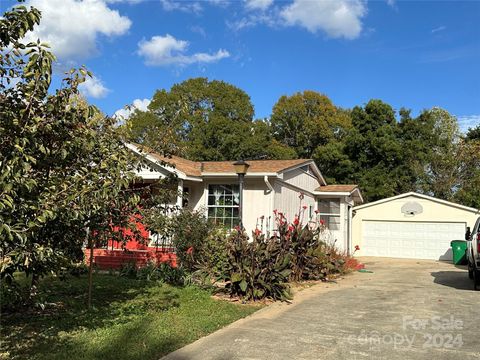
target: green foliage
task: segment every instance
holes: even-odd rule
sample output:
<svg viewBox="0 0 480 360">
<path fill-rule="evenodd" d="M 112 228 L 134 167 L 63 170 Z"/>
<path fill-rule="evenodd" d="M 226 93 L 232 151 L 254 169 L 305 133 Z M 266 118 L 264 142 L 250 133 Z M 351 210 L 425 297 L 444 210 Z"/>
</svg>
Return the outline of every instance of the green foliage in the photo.
<svg viewBox="0 0 480 360">
<path fill-rule="evenodd" d="M 163 148 L 165 144 L 170 144 L 169 152 L 179 154 L 191 160 L 237 160 L 241 158 L 295 158 L 295 152 L 273 139 L 270 123 L 263 121 L 253 121 L 254 110 L 249 97 L 244 91 L 230 84 L 218 80 L 209 81 L 205 78 L 194 78 L 172 86 L 170 91 L 158 90 L 154 95 L 147 112 L 136 111 L 123 127 L 123 131 L 127 134 L 132 141 L 148 145 L 154 149 Z"/>
<path fill-rule="evenodd" d="M 179 286 L 185 284 L 185 275 L 183 269 L 174 267 L 166 263 L 160 263 L 150 262 L 143 266 L 138 267 L 134 262 L 129 262 L 122 265 L 119 274 L 122 277 L 147 281 L 158 281 L 173 285 Z"/>
<path fill-rule="evenodd" d="M 305 91 L 302 93 L 297 93 L 291 96 L 282 96 L 273 107 L 271 119 L 272 131 L 276 140 L 294 149 L 298 157 L 303 158 L 310 158 L 318 146 L 324 146 L 330 143 L 340 140 L 351 126 L 351 121 L 348 113 L 334 106 L 330 99 L 326 96 L 313 91 Z"/>
<path fill-rule="evenodd" d="M 216 281 L 223 280 L 224 271 L 228 266 L 227 243 L 228 233 L 226 229 L 221 227 L 217 227 L 210 230 L 208 235 L 194 254 L 194 266 L 195 270 L 192 274 L 192 281 L 200 285 L 213 285 Z"/>
<path fill-rule="evenodd" d="M 137 266 L 135 262 L 133 261 L 128 261 L 130 262 L 126 262 L 122 263 L 119 273 L 119 276 L 128 278 L 133 279 L 137 277 Z"/>
<path fill-rule="evenodd" d="M 48 51 L 48 46 L 39 42 L 22 45 L 20 42 L 25 33 L 40 21 L 40 13 L 36 9 L 17 6 L 6 13 L 0 20 L 0 52 L 1 92 L 0 113 L 0 217 L 0 279 L 9 283 L 13 281 L 13 272 L 22 271 L 32 276 L 33 285 L 43 275 L 61 270 L 68 262 L 81 260 L 83 246 L 88 234 L 95 236 L 95 241 L 102 242 L 109 238 L 116 238 L 119 234 L 112 231 L 111 224 L 127 227 L 129 219 L 140 199 L 129 187 L 134 178 L 133 171 L 137 160 L 126 148 L 113 120 L 104 116 L 95 108 L 87 104 L 80 96 L 78 86 L 90 73 L 83 69 L 69 71 L 60 88 L 53 92 L 49 92 L 54 55 Z M 94 239 L 90 235 L 89 241 L 92 246 Z"/>
<path fill-rule="evenodd" d="M 175 248 L 177 257 L 182 267 L 188 272 L 194 272 L 196 262 L 202 255 L 203 247 L 210 232 L 211 226 L 202 212 L 193 211 L 186 209 L 184 209 L 170 219 L 173 236 L 172 241 Z"/>
<path fill-rule="evenodd" d="M 226 288 L 230 295 L 237 296 L 249 300 L 254 300 L 266 298 L 277 300 L 285 300 L 290 298 L 288 279 L 291 272 L 290 267 L 290 254 L 276 238 L 267 239 L 264 234 L 256 234 L 250 243 L 245 233 L 241 231 L 234 231 L 227 241 L 228 266 L 225 272 Z"/>
<path fill-rule="evenodd" d="M 465 137 L 467 141 L 476 140 L 480 140 L 480 124 L 477 125 L 477 126 L 473 128 L 469 128 L 469 129 L 467 132 Z"/>
</svg>

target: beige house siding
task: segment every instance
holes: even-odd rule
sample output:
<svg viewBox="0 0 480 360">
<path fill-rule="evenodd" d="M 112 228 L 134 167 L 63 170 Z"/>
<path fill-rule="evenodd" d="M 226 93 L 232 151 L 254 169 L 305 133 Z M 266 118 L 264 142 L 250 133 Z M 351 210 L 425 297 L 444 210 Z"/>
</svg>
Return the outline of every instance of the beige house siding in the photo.
<svg viewBox="0 0 480 360">
<path fill-rule="evenodd" d="M 274 208 L 280 212 L 284 213 L 288 221 L 292 222 L 294 218 L 299 212 L 301 206 L 306 205 L 307 209 L 305 211 L 304 222 L 308 219 L 309 215 L 310 205 L 312 208 L 312 212 L 316 209 L 316 205 L 315 198 L 308 193 L 304 193 L 304 199 L 300 202 L 300 194 L 303 190 L 283 182 L 279 180 L 276 180 L 274 185 L 275 193 Z"/>
<path fill-rule="evenodd" d="M 243 212 L 243 224 L 249 235 L 255 228 L 257 224 L 257 220 L 262 216 L 269 217 L 273 212 L 273 198 L 274 194 L 270 191 L 262 178 L 250 179 L 246 178 L 244 183 L 243 200 L 244 207 Z M 189 207 L 197 211 L 204 210 L 206 215 L 208 187 L 211 184 L 238 184 L 238 178 L 231 178 L 213 179 L 205 180 L 204 183 L 187 183 L 190 191 L 189 202 Z"/>
<path fill-rule="evenodd" d="M 362 206 L 358 209 L 354 208 L 355 214 L 352 221 L 352 246 L 359 245 L 361 250 L 356 253 L 356 255 L 362 256 L 362 235 L 363 231 L 362 226 L 364 221 L 382 221 L 421 222 L 436 222 L 465 223 L 465 226 L 473 226 L 476 220 L 480 214 L 478 210 L 474 211 L 450 204 L 440 202 L 412 195 L 369 206 Z M 424 212 L 412 216 L 403 214 L 400 208 L 408 202 L 416 202 L 422 206 Z"/>
<path fill-rule="evenodd" d="M 318 178 L 298 168 L 287 172 L 283 174 L 283 181 L 304 190 L 304 191 L 308 191 L 312 192 L 316 190 L 320 185 Z"/>
</svg>

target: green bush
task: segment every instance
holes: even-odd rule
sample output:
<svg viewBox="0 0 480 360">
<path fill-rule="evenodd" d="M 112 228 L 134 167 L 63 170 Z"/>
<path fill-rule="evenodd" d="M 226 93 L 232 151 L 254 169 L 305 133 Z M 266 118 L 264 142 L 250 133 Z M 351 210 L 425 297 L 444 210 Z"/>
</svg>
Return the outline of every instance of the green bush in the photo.
<svg viewBox="0 0 480 360">
<path fill-rule="evenodd" d="M 29 298 L 29 290 L 27 286 L 23 286 L 16 282 L 9 282 L 2 280 L 0 283 L 0 312 L 8 312 L 13 311 L 25 305 Z"/>
<path fill-rule="evenodd" d="M 176 251 L 177 258 L 181 266 L 185 271 L 190 272 L 194 271 L 197 263 L 200 259 L 202 255 L 202 248 L 205 244 L 211 230 L 211 227 L 203 213 L 186 209 L 185 209 L 171 219 L 172 234 L 173 233 L 172 241 Z"/>
<path fill-rule="evenodd" d="M 154 281 L 159 281 L 164 282 L 171 285 L 184 285 L 185 279 L 185 275 L 183 270 L 179 268 L 173 267 L 167 263 L 163 263 L 157 264 L 150 262 L 146 266 L 142 267 L 137 270 L 137 279 L 141 280 Z"/>
<path fill-rule="evenodd" d="M 136 278 L 137 274 L 137 266 L 135 262 L 134 261 L 130 261 L 122 264 L 120 269 L 119 274 L 121 277 L 134 278 Z"/>
<path fill-rule="evenodd" d="M 205 241 L 198 249 L 195 255 L 195 262 L 194 266 L 195 270 L 192 274 L 192 282 L 202 285 L 211 285 L 220 280 L 223 280 L 224 276 L 223 275 L 225 270 L 228 266 L 227 244 L 228 232 L 223 228 L 213 228 L 210 232 Z"/>
<path fill-rule="evenodd" d="M 172 285 L 184 285 L 185 281 L 185 274 L 183 270 L 184 269 L 173 267 L 167 263 L 162 263 L 158 264 L 154 262 L 150 262 L 143 266 L 138 268 L 134 262 L 129 262 L 122 265 L 119 275 L 125 277 L 141 280 L 152 281 L 160 281 Z"/>
</svg>

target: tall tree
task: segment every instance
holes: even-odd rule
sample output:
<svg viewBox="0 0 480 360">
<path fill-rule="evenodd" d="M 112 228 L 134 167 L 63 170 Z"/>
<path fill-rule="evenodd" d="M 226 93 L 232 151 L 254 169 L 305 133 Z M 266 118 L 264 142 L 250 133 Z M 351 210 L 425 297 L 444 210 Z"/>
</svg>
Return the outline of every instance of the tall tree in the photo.
<svg viewBox="0 0 480 360">
<path fill-rule="evenodd" d="M 401 144 L 398 138 L 397 123 L 395 117 L 395 112 L 391 106 L 379 100 L 371 100 L 363 107 L 354 107 L 351 113 L 353 128 L 345 139 L 345 153 L 353 164 L 352 176 L 348 179 L 359 184 L 366 198 L 371 201 L 394 195 L 398 192 L 400 177 L 398 171 L 403 157 Z"/>
<path fill-rule="evenodd" d="M 452 200 L 459 183 L 461 168 L 461 160 L 460 133 L 457 119 L 445 110 L 437 107 L 435 107 L 424 112 L 423 116 L 430 117 L 430 120 L 433 124 L 431 148 L 424 174 L 424 180 L 420 186 L 421 190 L 434 196 L 447 200 Z"/>
<path fill-rule="evenodd" d="M 125 126 L 132 140 L 143 143 L 155 148 L 156 143 L 164 144 L 166 136 L 180 154 L 192 160 L 233 160 L 241 158 L 254 158 L 258 157 L 275 158 L 282 156 L 294 156 L 291 151 L 271 139 L 268 123 L 261 121 L 253 121 L 254 110 L 249 97 L 244 91 L 230 84 L 218 80 L 209 81 L 205 78 L 194 78 L 175 85 L 169 91 L 163 90 L 157 91 L 154 96 L 147 112 L 137 111 L 127 122 Z"/>
<path fill-rule="evenodd" d="M 87 229 L 98 238 L 116 237 L 111 225 L 126 225 L 140 197 L 132 196 L 129 185 L 134 178 L 133 171 L 136 160 L 125 147 L 112 119 L 104 116 L 80 98 L 78 86 L 89 74 L 83 69 L 70 71 L 61 88 L 51 95 L 49 91 L 54 56 L 43 43 L 38 42 L 22 45 L 22 36 L 40 22 L 40 13 L 37 9 L 17 6 L 0 17 L 0 98 L 0 223 L 0 279 L 14 281 L 13 274 L 17 271 L 23 271 L 28 275 L 32 275 L 32 285 L 42 275 L 58 270 L 65 262 L 81 258 L 83 254 L 82 248 L 86 240 Z"/>
<path fill-rule="evenodd" d="M 469 128 L 467 132 L 465 137 L 467 141 L 474 140 L 480 140 L 480 124 L 473 128 Z"/>
<path fill-rule="evenodd" d="M 280 142 L 292 148 L 296 151 L 298 157 L 311 158 L 315 150 L 320 146 L 325 146 L 331 142 L 337 142 L 342 138 L 351 126 L 351 122 L 348 112 L 343 111 L 335 106 L 327 96 L 313 91 L 306 91 L 290 96 L 282 96 L 273 107 L 271 118 L 271 123 L 274 137 Z"/>
</svg>

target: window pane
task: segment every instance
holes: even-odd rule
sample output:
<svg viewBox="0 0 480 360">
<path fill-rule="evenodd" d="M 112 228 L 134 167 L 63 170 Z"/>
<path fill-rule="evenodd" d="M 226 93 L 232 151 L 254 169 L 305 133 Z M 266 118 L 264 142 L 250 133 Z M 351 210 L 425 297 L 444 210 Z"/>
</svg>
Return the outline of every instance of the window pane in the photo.
<svg viewBox="0 0 480 360">
<path fill-rule="evenodd" d="M 231 228 L 239 224 L 239 220 L 238 218 L 239 214 L 238 204 L 239 205 L 239 185 L 229 185 L 209 185 L 208 192 L 208 217 L 218 224 L 223 224 L 226 228 Z"/>
<path fill-rule="evenodd" d="M 340 218 L 339 216 L 325 215 L 321 215 L 320 218 L 324 223 L 329 230 L 340 230 Z"/>
<path fill-rule="evenodd" d="M 210 218 L 214 218 L 215 216 L 215 209 L 214 207 L 210 207 L 209 209 L 208 207 L 208 217 Z"/>
<path fill-rule="evenodd" d="M 325 214 L 340 214 L 340 200 L 338 199 L 321 199 L 318 204 L 320 213 Z"/>
</svg>

